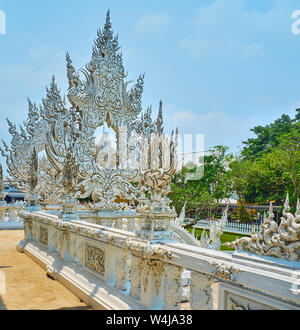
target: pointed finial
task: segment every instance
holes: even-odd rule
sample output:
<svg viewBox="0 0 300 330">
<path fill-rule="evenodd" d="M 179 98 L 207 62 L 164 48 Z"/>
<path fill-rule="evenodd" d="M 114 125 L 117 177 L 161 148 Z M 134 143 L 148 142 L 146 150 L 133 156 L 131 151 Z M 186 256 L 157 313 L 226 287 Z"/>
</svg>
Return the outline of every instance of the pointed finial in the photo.
<svg viewBox="0 0 300 330">
<path fill-rule="evenodd" d="M 50 87 L 50 91 L 51 90 L 56 88 L 55 76 L 53 73 L 51 85 Z"/>
<path fill-rule="evenodd" d="M 112 32 L 110 31 L 112 27 L 112 26 L 110 18 L 110 10 L 108 10 L 107 13 L 106 18 L 106 22 L 104 28 L 104 33 L 105 35 L 108 31 Z M 112 33 L 110 33 L 111 38 L 112 37 Z"/>
<path fill-rule="evenodd" d="M 159 109 L 158 117 L 156 123 L 158 133 L 161 135 L 163 134 L 164 127 L 163 126 L 163 111 L 162 104 L 163 106 L 162 100 L 160 100 Z"/>
<path fill-rule="evenodd" d="M 284 209 L 287 213 L 290 209 L 289 202 L 289 193 L 287 193 L 286 199 L 284 205 Z"/>
<path fill-rule="evenodd" d="M 106 19 L 106 25 L 110 25 L 111 27 L 110 14 L 110 9 L 107 10 Z"/>
<path fill-rule="evenodd" d="M 67 64 L 70 64 L 68 65 L 72 64 L 72 60 L 71 60 L 69 52 L 67 50 L 66 57 Z"/>
<path fill-rule="evenodd" d="M 297 200 L 296 211 L 295 215 L 298 216 L 300 216 L 300 202 L 299 197 Z"/>
<path fill-rule="evenodd" d="M 272 220 L 273 218 L 274 220 L 273 206 L 272 202 L 270 202 L 269 213 L 269 217 L 268 218 Z"/>
</svg>

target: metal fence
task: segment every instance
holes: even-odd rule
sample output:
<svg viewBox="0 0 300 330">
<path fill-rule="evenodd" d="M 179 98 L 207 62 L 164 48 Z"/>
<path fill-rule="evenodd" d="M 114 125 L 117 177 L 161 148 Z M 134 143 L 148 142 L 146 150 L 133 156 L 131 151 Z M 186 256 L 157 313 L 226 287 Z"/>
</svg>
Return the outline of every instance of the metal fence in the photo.
<svg viewBox="0 0 300 330">
<path fill-rule="evenodd" d="M 239 234 L 243 234 L 250 235 L 253 229 L 257 232 L 259 231 L 260 227 L 260 225 L 239 223 L 227 222 L 223 229 L 223 232 L 229 232 Z M 197 222 L 197 224 L 193 227 L 197 228 L 202 229 L 209 229 L 214 221 L 217 221 L 215 220 L 201 220 Z"/>
</svg>

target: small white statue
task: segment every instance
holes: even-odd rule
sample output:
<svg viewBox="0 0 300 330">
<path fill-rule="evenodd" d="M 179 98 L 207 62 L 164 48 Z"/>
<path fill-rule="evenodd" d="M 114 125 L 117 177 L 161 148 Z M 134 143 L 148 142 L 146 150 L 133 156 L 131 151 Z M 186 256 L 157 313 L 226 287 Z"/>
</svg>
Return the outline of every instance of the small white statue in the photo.
<svg viewBox="0 0 300 330">
<path fill-rule="evenodd" d="M 228 205 L 223 213 L 222 218 L 218 221 L 212 221 L 210 227 L 210 232 L 209 236 L 207 235 L 206 230 L 203 230 L 201 237 L 200 243 L 201 247 L 206 248 L 217 250 L 220 250 L 221 245 L 221 241 L 220 237 L 223 233 L 223 230 L 227 222 Z"/>
</svg>

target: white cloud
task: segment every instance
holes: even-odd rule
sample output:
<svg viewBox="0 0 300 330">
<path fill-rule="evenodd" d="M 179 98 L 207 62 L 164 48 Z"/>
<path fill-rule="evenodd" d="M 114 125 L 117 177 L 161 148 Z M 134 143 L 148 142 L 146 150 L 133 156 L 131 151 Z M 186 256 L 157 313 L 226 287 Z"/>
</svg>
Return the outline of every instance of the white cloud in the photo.
<svg viewBox="0 0 300 330">
<path fill-rule="evenodd" d="M 198 117 L 197 115 L 191 112 L 187 111 L 182 111 L 184 112 L 176 112 L 174 115 L 174 120 L 179 124 L 189 123 L 189 122 L 197 119 Z"/>
<path fill-rule="evenodd" d="M 290 13 L 288 7 L 284 7 L 284 4 L 277 1 L 272 9 L 264 13 L 245 10 L 245 0 L 216 0 L 211 5 L 201 8 L 190 23 L 191 29 L 187 35 L 178 42 L 178 48 L 196 59 L 206 57 L 221 58 L 232 57 L 236 58 L 245 57 L 262 56 L 266 50 L 266 44 L 270 43 L 288 42 L 287 36 L 291 37 L 290 28 Z"/>
<path fill-rule="evenodd" d="M 168 15 L 161 13 L 154 13 L 152 14 L 148 14 L 143 16 L 139 18 L 135 26 L 135 29 L 138 34 L 151 34 L 161 32 L 165 30 L 166 30 L 170 23 L 170 19 Z"/>
<path fill-rule="evenodd" d="M 248 139 L 251 135 L 250 129 L 258 125 L 264 124 L 259 116 L 251 115 L 238 118 L 237 116 L 233 117 L 217 109 L 212 109 L 214 110 L 201 114 L 195 114 L 194 112 L 187 110 L 173 112 L 173 118 L 169 117 L 169 121 L 168 126 L 173 127 L 179 127 L 179 135 L 190 134 L 196 135 L 197 134 L 204 134 L 205 140 L 205 150 L 216 145 L 222 145 L 229 146 L 232 151 L 237 151 L 238 146 L 241 146 L 242 142 Z"/>
</svg>

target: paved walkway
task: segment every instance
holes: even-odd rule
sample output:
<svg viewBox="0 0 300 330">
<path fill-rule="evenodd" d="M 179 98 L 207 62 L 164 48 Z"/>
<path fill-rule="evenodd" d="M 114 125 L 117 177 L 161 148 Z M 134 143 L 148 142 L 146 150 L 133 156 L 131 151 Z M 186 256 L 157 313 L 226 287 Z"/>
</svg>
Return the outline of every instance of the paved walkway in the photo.
<svg viewBox="0 0 300 330">
<path fill-rule="evenodd" d="M 24 231 L 4 231 L 0 230 L 0 310 L 55 310 L 59 309 L 64 310 L 79 310 L 90 309 L 86 304 L 82 302 L 68 290 L 59 283 L 48 278 L 44 270 L 24 254 L 17 252 L 16 247 L 19 241 L 23 239 L 24 235 Z"/>
</svg>

